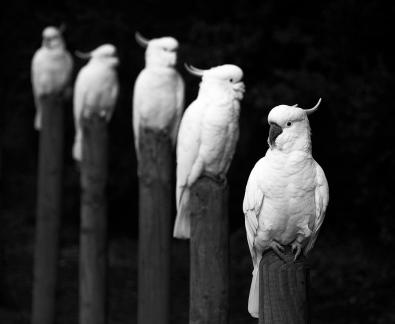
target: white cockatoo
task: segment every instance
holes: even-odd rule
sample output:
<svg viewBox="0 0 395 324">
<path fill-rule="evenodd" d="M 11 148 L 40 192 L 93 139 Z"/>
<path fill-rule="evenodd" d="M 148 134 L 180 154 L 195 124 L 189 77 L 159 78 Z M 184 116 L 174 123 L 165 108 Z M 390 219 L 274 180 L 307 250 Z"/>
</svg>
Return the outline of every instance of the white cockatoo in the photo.
<svg viewBox="0 0 395 324">
<path fill-rule="evenodd" d="M 135 147 L 138 156 L 139 134 L 139 129 L 141 126 L 156 130 L 168 132 L 174 146 L 176 141 L 179 126 L 184 106 L 184 82 L 181 76 L 176 69 L 178 44 L 177 40 L 172 37 L 165 37 L 148 40 L 136 33 L 136 39 L 139 44 L 146 48 L 145 55 L 145 67 L 140 73 L 137 78 L 134 86 L 133 107 L 133 125 L 135 140 Z"/>
<path fill-rule="evenodd" d="M 234 65 L 223 65 L 206 70 L 202 70 L 186 66 L 189 72 L 202 78 L 197 98 L 186 110 L 182 119 L 177 141 L 177 167 L 176 196 L 177 214 L 173 236 L 179 238 L 190 238 L 190 212 L 188 207 L 190 192 L 190 188 L 200 176 L 204 174 L 221 179 L 225 178 L 235 151 L 236 144 L 239 136 L 239 127 L 238 122 L 239 118 L 240 104 L 244 94 L 245 88 L 242 81 L 243 73 L 239 67 Z"/>
<path fill-rule="evenodd" d="M 119 63 L 116 47 L 110 44 L 105 44 L 98 47 L 90 53 L 83 53 L 77 52 L 76 55 L 82 58 L 89 59 L 89 61 L 79 72 L 75 83 L 73 108 L 75 125 L 75 139 L 73 147 L 73 156 L 76 161 L 81 161 L 82 157 L 82 138 L 81 117 L 87 118 L 94 113 L 98 114 L 108 121 L 111 119 L 119 93 L 119 83 L 116 68 Z"/>
<path fill-rule="evenodd" d="M 268 122 L 270 126 L 268 141 L 269 147 L 265 156 L 258 161 L 250 174 L 246 188 L 243 207 L 248 244 L 251 253 L 253 265 L 253 275 L 248 304 L 248 310 L 253 317 L 258 317 L 259 297 L 259 265 L 263 251 L 272 248 L 281 258 L 281 253 L 287 245 L 291 246 L 296 259 L 303 250 L 304 256 L 310 251 L 314 244 L 323 221 L 329 198 L 328 184 L 324 172 L 312 156 L 311 134 L 308 117 L 312 113 L 318 109 L 321 99 L 316 106 L 307 110 L 294 106 L 280 105 L 273 108 L 268 115 Z"/>
<path fill-rule="evenodd" d="M 66 50 L 65 43 L 62 34 L 62 27 L 59 28 L 51 26 L 44 28 L 42 34 L 42 45 L 34 54 L 31 65 L 31 79 L 36 109 L 36 114 L 34 124 L 36 130 L 41 130 L 41 119 L 42 109 L 40 100 L 44 96 L 57 94 L 62 94 L 70 84 L 73 67 L 73 61 L 70 53 Z"/>
</svg>

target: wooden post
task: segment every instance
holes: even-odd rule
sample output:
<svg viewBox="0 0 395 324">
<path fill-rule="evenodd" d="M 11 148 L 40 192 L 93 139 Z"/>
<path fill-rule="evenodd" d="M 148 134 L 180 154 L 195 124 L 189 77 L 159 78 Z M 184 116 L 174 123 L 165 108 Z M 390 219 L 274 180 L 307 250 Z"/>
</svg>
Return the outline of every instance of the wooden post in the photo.
<svg viewBox="0 0 395 324">
<path fill-rule="evenodd" d="M 259 324 L 303 324 L 310 323 L 308 294 L 309 284 L 309 272 L 304 255 L 300 257 L 294 262 L 294 255 L 288 246 L 285 251 L 283 260 L 276 254 L 272 250 L 268 250 L 263 256 L 259 266 L 260 276 L 260 281 L 259 292 L 260 296 L 259 305 Z"/>
<path fill-rule="evenodd" d="M 228 189 L 225 183 L 220 184 L 208 177 L 202 177 L 192 186 L 191 191 L 190 205 L 192 213 L 191 218 L 190 259 L 190 324 L 228 324 L 229 294 L 228 290 L 229 272 L 229 245 L 228 222 Z"/>
<path fill-rule="evenodd" d="M 40 132 L 39 149 L 38 190 L 35 246 L 34 257 L 34 272 L 33 291 L 32 324 L 54 324 L 57 274 L 58 246 L 59 229 L 61 216 L 61 191 L 63 160 L 63 99 L 59 96 L 54 95 L 52 96 L 46 96 L 41 98 L 42 110 L 42 128 Z"/>
<path fill-rule="evenodd" d="M 107 158 L 108 141 L 107 124 L 104 118 L 95 114 L 89 118 L 81 118 L 83 135 L 81 172 L 81 187 L 82 191 L 81 208 L 80 251 L 80 263 L 79 267 L 80 281 L 80 324 L 105 324 L 107 321 L 107 304 L 106 300 L 107 284 L 107 210 L 106 193 L 108 156 Z"/>
<path fill-rule="evenodd" d="M 164 324 L 169 323 L 170 296 L 169 292 L 170 272 L 171 210 L 171 203 L 175 197 L 172 188 L 173 151 L 170 139 L 167 134 L 141 127 L 139 133 L 139 222 L 138 269 L 138 324 Z"/>
</svg>

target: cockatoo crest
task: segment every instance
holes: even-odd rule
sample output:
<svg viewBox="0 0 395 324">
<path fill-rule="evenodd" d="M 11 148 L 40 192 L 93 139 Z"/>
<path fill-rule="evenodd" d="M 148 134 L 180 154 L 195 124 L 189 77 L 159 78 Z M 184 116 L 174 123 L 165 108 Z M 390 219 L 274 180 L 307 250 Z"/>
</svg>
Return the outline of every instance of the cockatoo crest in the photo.
<svg viewBox="0 0 395 324">
<path fill-rule="evenodd" d="M 284 105 L 280 105 L 273 108 L 268 115 L 268 122 L 270 126 L 268 141 L 268 143 L 271 149 L 275 148 L 281 151 L 289 152 L 297 150 L 306 151 L 311 150 L 310 131 L 308 116 L 309 115 L 318 109 L 321 100 L 320 98 L 315 107 L 308 109 L 304 109 L 297 107 L 297 105 L 292 106 Z"/>
<path fill-rule="evenodd" d="M 146 62 L 146 66 L 170 67 L 174 67 L 177 62 L 177 52 L 179 45 L 178 41 L 172 37 L 165 37 L 157 38 L 149 40 L 143 37 L 140 33 L 136 32 L 135 36 L 137 41 L 141 46 L 146 48 L 145 58 Z"/>
<path fill-rule="evenodd" d="M 59 28 L 52 26 L 48 26 L 43 30 L 42 35 L 42 46 L 50 49 L 59 48 L 63 48 L 65 47 L 64 40 L 62 34 L 61 28 Z"/>
<path fill-rule="evenodd" d="M 94 50 L 90 52 L 86 53 L 84 53 L 77 51 L 75 53 L 77 56 L 83 59 L 89 59 L 93 62 L 100 61 L 101 64 L 107 64 L 111 66 L 117 66 L 119 62 L 118 58 L 117 57 L 117 50 L 115 46 L 111 44 L 105 44 L 98 47 Z"/>
<path fill-rule="evenodd" d="M 191 74 L 202 77 L 202 82 L 200 86 L 199 96 L 203 96 L 209 98 L 213 94 L 222 93 L 217 91 L 217 86 L 231 90 L 234 92 L 235 99 L 242 100 L 244 95 L 245 90 L 245 86 L 242 81 L 243 77 L 243 72 L 238 66 L 230 64 L 226 64 L 220 66 L 214 67 L 210 69 L 206 70 L 199 69 L 189 65 L 185 65 L 186 68 Z"/>
</svg>

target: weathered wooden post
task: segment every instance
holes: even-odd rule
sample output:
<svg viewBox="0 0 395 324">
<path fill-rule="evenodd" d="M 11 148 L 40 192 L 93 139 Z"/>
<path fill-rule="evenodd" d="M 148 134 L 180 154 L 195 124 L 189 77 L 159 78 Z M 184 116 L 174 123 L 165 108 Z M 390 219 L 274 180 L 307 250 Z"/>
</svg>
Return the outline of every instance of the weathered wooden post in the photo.
<svg viewBox="0 0 395 324">
<path fill-rule="evenodd" d="M 88 118 L 81 118 L 83 136 L 82 151 L 81 174 L 81 188 L 82 192 L 81 207 L 80 250 L 80 324 L 105 324 L 107 316 L 107 306 L 106 302 L 107 282 L 106 276 L 107 268 L 107 210 L 106 195 L 107 173 L 107 148 L 108 144 L 107 125 L 106 120 L 97 114 L 93 114 Z"/>
<path fill-rule="evenodd" d="M 32 324 L 54 324 L 55 314 L 56 287 L 57 277 L 58 245 L 59 229 L 61 217 L 61 193 L 63 158 L 63 101 L 61 97 L 57 96 L 48 96 L 41 98 L 42 114 L 42 128 L 40 133 L 39 154 L 38 187 L 36 230 L 34 260 L 33 298 L 32 317 Z"/>
<path fill-rule="evenodd" d="M 79 320 L 80 324 L 107 324 L 107 310 L 106 293 L 107 279 L 106 275 L 107 269 L 107 204 L 106 200 L 107 166 L 108 162 L 107 151 L 108 142 L 107 125 L 113 114 L 119 91 L 119 84 L 116 69 L 119 62 L 116 48 L 111 44 L 105 44 L 88 53 L 75 52 L 79 57 L 89 59 L 89 61 L 80 71 L 75 82 L 74 99 L 75 139 L 73 147 L 73 157 L 81 166 L 81 187 L 82 191 L 81 208 L 80 249 L 80 261 Z"/>
<path fill-rule="evenodd" d="M 225 181 L 221 183 L 203 175 L 192 187 L 190 200 L 191 212 L 190 262 L 190 318 L 189 323 L 198 324 L 224 324 L 228 323 L 229 273 L 229 250 L 228 217 L 228 189 Z"/>
<path fill-rule="evenodd" d="M 177 57 L 178 41 L 171 37 L 166 37 L 149 40 L 136 33 L 136 41 L 142 46 L 146 48 L 145 67 L 140 73 L 136 80 L 134 87 L 133 108 L 133 124 L 136 154 L 138 159 L 139 189 L 139 234 L 138 257 L 138 324 L 170 324 L 170 252 L 172 208 L 174 193 L 172 187 L 173 168 L 174 162 L 173 153 L 184 102 L 184 81 L 175 68 Z"/>
<path fill-rule="evenodd" d="M 292 253 L 291 248 L 287 247 L 283 254 L 283 259 L 271 250 L 268 250 L 262 257 L 259 268 L 260 273 L 259 292 L 259 324 L 303 324 L 310 323 L 310 314 L 308 294 L 309 286 L 309 270 L 304 255 L 294 261 L 294 253 Z"/>
<path fill-rule="evenodd" d="M 172 186 L 173 150 L 170 138 L 167 134 L 144 128 L 140 128 L 139 155 L 140 155 L 139 166 L 139 233 L 138 256 L 138 323 L 169 323 L 170 295 L 169 283 L 170 279 L 170 261 L 171 221 L 172 211 L 171 204 L 173 196 Z"/>
<path fill-rule="evenodd" d="M 57 275 L 58 243 L 58 236 L 61 213 L 61 188 L 63 153 L 63 107 L 72 72 L 73 64 L 71 56 L 65 47 L 65 43 L 62 36 L 62 29 L 50 26 L 44 29 L 42 36 L 42 46 L 36 51 L 32 60 L 31 76 L 36 109 L 36 115 L 34 125 L 36 129 L 40 131 L 38 181 L 36 236 L 34 259 L 32 324 L 54 324 L 55 308 L 55 295 Z"/>
</svg>

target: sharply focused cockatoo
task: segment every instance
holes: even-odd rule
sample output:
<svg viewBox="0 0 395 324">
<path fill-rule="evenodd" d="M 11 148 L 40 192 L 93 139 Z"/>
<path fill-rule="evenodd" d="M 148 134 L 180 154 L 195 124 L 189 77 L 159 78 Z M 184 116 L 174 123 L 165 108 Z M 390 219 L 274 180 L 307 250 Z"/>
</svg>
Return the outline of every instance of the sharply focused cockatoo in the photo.
<svg viewBox="0 0 395 324">
<path fill-rule="evenodd" d="M 190 188 L 201 175 L 205 174 L 219 178 L 224 179 L 229 168 L 235 149 L 239 134 L 239 127 L 238 123 L 240 106 L 240 101 L 243 97 L 245 89 L 242 79 L 243 73 L 239 67 L 234 65 L 223 65 L 206 70 L 201 70 L 186 66 L 190 73 L 202 77 L 197 99 L 187 108 L 182 119 L 177 141 L 177 170 L 176 193 L 177 215 L 174 230 L 174 237 L 181 238 L 190 238 L 190 212 L 188 207 L 190 192 Z"/>
<path fill-rule="evenodd" d="M 71 78 L 73 66 L 73 61 L 70 53 L 66 50 L 64 40 L 62 34 L 62 28 L 58 28 L 50 26 L 45 28 L 42 33 L 42 45 L 35 53 L 32 60 L 31 69 L 31 79 L 36 109 L 36 113 L 35 117 L 34 126 L 37 131 L 41 129 L 41 118 L 42 111 L 41 102 L 41 98 L 48 95 L 60 95 L 69 86 Z"/>
<path fill-rule="evenodd" d="M 178 129 L 182 114 L 184 105 L 184 82 L 182 78 L 175 68 L 177 57 L 178 44 L 177 40 L 171 37 L 165 37 L 149 40 L 136 33 L 136 40 L 141 46 L 146 47 L 145 58 L 145 67 L 140 73 L 137 78 L 134 86 L 133 109 L 133 125 L 135 140 L 135 147 L 138 156 L 139 134 L 139 129 L 141 126 L 156 130 L 163 131 L 168 133 L 174 145 L 177 137 Z"/>
<path fill-rule="evenodd" d="M 115 106 L 119 91 L 119 84 L 116 69 L 119 63 L 115 46 L 108 44 L 104 44 L 89 53 L 85 54 L 78 52 L 75 54 L 79 57 L 89 59 L 89 61 L 80 71 L 75 82 L 74 97 L 74 103 L 75 139 L 73 149 L 73 156 L 76 161 L 81 161 L 82 157 L 82 138 L 81 117 L 88 117 L 94 113 L 98 114 L 108 121 L 111 119 Z"/>
<path fill-rule="evenodd" d="M 269 147 L 265 156 L 258 161 L 250 174 L 246 188 L 243 207 L 248 244 L 250 249 L 254 269 L 248 304 L 248 310 L 253 317 L 258 317 L 259 297 L 259 265 L 263 252 L 271 247 L 280 257 L 285 245 L 291 245 L 296 260 L 302 250 L 305 255 L 310 251 L 314 244 L 323 221 L 329 198 L 328 184 L 323 170 L 313 158 L 312 153 L 310 129 L 308 116 L 318 109 L 321 99 L 314 108 L 305 110 L 295 106 L 280 105 L 273 108 L 268 115 L 268 120 L 270 127 L 268 141 Z"/>
</svg>

